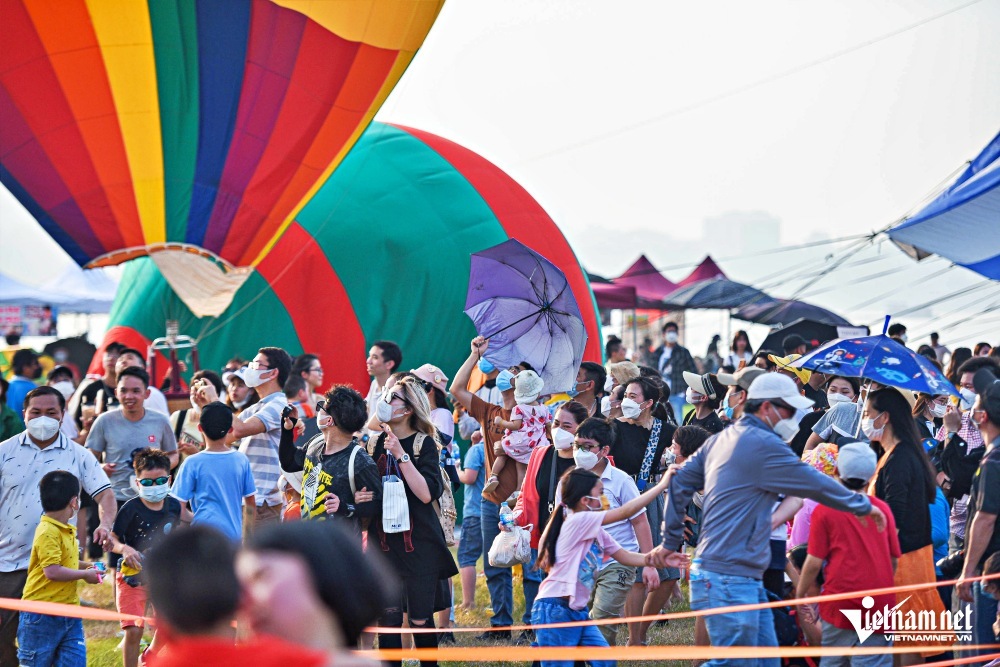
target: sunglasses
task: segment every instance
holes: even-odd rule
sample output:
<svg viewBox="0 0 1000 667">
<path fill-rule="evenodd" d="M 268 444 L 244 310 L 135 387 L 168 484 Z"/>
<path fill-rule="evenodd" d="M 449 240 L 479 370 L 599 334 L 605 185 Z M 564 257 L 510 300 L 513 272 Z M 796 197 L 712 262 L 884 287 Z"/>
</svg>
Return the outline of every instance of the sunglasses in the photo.
<svg viewBox="0 0 1000 667">
<path fill-rule="evenodd" d="M 146 478 L 137 480 L 138 484 L 145 487 L 159 486 L 167 483 L 169 478 L 168 476 L 162 476 L 155 478 Z"/>
</svg>

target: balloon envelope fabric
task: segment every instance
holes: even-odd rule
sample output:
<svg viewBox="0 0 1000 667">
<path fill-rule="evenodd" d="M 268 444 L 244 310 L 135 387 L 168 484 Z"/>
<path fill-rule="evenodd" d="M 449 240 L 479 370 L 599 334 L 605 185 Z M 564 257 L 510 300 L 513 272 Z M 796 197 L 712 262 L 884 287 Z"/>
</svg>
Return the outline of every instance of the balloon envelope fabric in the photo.
<svg viewBox="0 0 1000 667">
<path fill-rule="evenodd" d="M 450 141 L 422 131 L 373 122 L 344 161 L 302 211 L 219 318 L 197 318 L 178 299 L 153 263 L 143 258 L 127 266 L 111 315 L 112 326 L 104 342 L 124 337 L 138 343 L 163 335 L 168 318 L 178 320 L 181 332 L 198 339 L 202 367 L 218 369 L 235 353 L 249 360 L 260 346 L 278 345 L 295 355 L 304 351 L 321 355 L 326 383 L 349 382 L 364 392 L 369 380 L 363 363 L 370 345 L 381 338 L 398 342 L 403 350 L 402 370 L 433 362 L 451 376 L 468 354 L 474 328 L 463 312 L 472 254 L 514 237 L 548 259 L 565 273 L 579 306 L 589 336 L 583 359 L 601 362 L 599 319 L 586 275 L 557 225 L 522 187 L 484 158 Z"/>
<path fill-rule="evenodd" d="M 237 268 L 257 266 L 299 210 L 348 152 L 401 76 L 435 20 L 444 0 L 354 0 L 347 2 L 296 0 L 189 0 L 184 2 L 79 0 L 0 0 L 0 180 L 81 267 L 117 264 L 142 255 L 152 255 L 181 294 L 199 312 L 216 315 L 226 302 L 208 303 L 213 290 L 234 292 L 250 272 Z M 239 280 L 228 283 L 221 276 L 231 273 Z"/>
</svg>

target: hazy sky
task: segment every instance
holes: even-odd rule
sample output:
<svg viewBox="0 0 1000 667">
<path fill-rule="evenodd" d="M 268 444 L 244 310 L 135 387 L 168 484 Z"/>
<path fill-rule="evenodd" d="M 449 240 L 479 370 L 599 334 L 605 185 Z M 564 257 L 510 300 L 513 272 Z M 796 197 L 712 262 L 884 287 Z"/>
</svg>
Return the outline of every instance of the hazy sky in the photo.
<svg viewBox="0 0 1000 667">
<path fill-rule="evenodd" d="M 421 50 L 378 118 L 434 132 L 474 150 L 504 169 L 532 193 L 557 221 L 589 271 L 616 276 L 643 251 L 660 267 L 696 262 L 705 253 L 729 259 L 762 249 L 727 232 L 734 224 L 750 233 L 777 225 L 781 245 L 867 233 L 886 226 L 910 210 L 1000 131 L 1000 0 L 842 0 L 838 2 L 702 2 L 551 0 L 449 0 Z M 987 281 L 959 268 L 929 280 L 945 263 L 916 264 L 888 243 L 865 249 L 804 294 L 862 324 Z M 31 282 L 41 260 L 69 262 L 5 190 L 0 193 L 0 262 L 6 271 Z M 901 317 L 915 333 L 957 323 L 941 338 L 951 345 L 1000 336 L 1000 318 L 958 323 L 1000 303 L 1000 285 L 991 282 L 965 297 Z M 769 275 L 773 294 L 790 297 L 804 282 L 773 276 L 783 268 L 812 263 L 817 268 L 843 245 L 720 262 L 735 279 L 756 282 Z M 854 307 L 888 290 L 894 293 L 865 308 Z M 703 315 L 706 336 L 720 317 Z M 666 272 L 679 279 L 686 268 Z"/>
</svg>

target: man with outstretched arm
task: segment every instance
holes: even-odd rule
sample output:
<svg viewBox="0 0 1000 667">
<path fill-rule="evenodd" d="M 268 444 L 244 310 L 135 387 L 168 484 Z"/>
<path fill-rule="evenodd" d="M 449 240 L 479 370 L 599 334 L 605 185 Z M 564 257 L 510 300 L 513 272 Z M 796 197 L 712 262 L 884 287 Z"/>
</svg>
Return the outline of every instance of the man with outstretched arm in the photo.
<svg viewBox="0 0 1000 667">
<path fill-rule="evenodd" d="M 808 408 L 813 402 L 801 396 L 792 379 L 777 373 L 767 373 L 752 381 L 742 417 L 734 425 L 709 439 L 676 473 L 669 486 L 664 518 L 663 545 L 681 544 L 687 507 L 694 492 L 704 489 L 703 515 L 700 535 L 690 574 L 691 608 L 695 610 L 768 602 L 761 580 L 770 560 L 771 516 L 779 495 L 811 498 L 834 509 L 851 512 L 863 521 L 870 516 L 881 531 L 887 519 L 865 494 L 851 491 L 798 459 L 790 447 L 775 433 L 789 431 L 778 424 L 793 421 L 796 410 Z M 771 608 L 759 610 L 706 616 L 707 629 L 713 646 L 777 646 Z M 647 555 L 647 564 L 660 566 L 674 550 L 662 545 Z M 753 660 L 715 661 L 711 664 L 751 665 Z M 764 665 L 775 667 L 781 662 L 776 658 L 759 661 Z"/>
</svg>

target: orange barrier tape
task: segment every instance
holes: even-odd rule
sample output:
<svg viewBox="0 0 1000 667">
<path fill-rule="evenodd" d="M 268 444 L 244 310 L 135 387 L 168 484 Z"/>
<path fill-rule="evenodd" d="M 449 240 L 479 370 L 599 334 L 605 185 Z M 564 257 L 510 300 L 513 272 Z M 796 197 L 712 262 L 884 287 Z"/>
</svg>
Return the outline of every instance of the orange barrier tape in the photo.
<svg viewBox="0 0 1000 667">
<path fill-rule="evenodd" d="M 28 612 L 40 614 L 99 621 L 142 620 L 148 622 L 153 620 L 144 617 L 120 613 L 113 611 L 62 603 L 47 602 L 0 597 L 0 609 L 6 609 L 21 612 Z"/>
<path fill-rule="evenodd" d="M 514 631 L 533 630 L 540 627 L 551 628 L 563 628 L 593 625 L 613 625 L 636 622 L 681 619 L 727 613 L 735 613 L 780 607 L 800 606 L 806 604 L 852 599 L 870 595 L 873 596 L 920 590 L 956 584 L 958 580 L 943 581 L 825 595 L 762 603 L 755 603 L 714 608 L 695 611 L 675 612 L 641 616 L 594 619 L 538 625 L 493 626 L 478 628 L 448 627 L 447 632 L 467 632 Z M 375 626 L 365 630 L 371 633 L 418 634 L 443 631 L 435 628 L 395 628 Z M 984 581 L 1000 578 L 1000 574 L 966 578 L 966 582 Z"/>
<path fill-rule="evenodd" d="M 375 626 L 366 628 L 365 632 L 391 634 L 415 634 L 447 632 L 480 633 L 494 631 L 511 631 L 534 630 L 541 628 L 562 628 L 595 625 L 612 625 L 645 621 L 672 620 L 728 613 L 736 613 L 778 607 L 796 606 L 808 604 L 911 591 L 956 584 L 958 580 L 944 581 L 850 592 L 762 603 L 756 603 L 683 612 L 674 612 L 642 616 L 595 619 L 539 625 L 491 626 L 476 628 L 461 627 L 437 628 L 403 628 Z M 154 621 L 150 618 L 68 604 L 24 600 L 0 597 L 0 609 L 6 609 L 90 620 L 113 621 L 141 619 L 148 622 Z M 1000 579 L 1000 574 L 967 578 L 966 582 Z"/>
<path fill-rule="evenodd" d="M 737 646 L 724 647 L 694 646 L 539 647 L 519 646 L 502 646 L 502 656 L 498 656 L 498 647 L 460 647 L 408 649 L 386 649 L 355 652 L 359 655 L 385 661 L 410 659 L 469 662 L 505 660 L 503 661 L 536 661 L 659 660 L 743 659 L 904 654 L 918 652 L 919 648 L 903 646 L 883 647 L 755 647 Z M 1000 657 L 1000 652 L 988 655 L 937 662 L 932 664 L 941 666 L 983 662 Z M 961 646 L 961 651 L 998 649 L 998 645 Z"/>
</svg>

